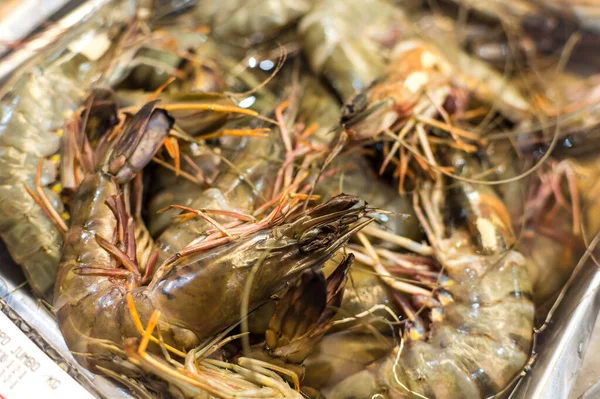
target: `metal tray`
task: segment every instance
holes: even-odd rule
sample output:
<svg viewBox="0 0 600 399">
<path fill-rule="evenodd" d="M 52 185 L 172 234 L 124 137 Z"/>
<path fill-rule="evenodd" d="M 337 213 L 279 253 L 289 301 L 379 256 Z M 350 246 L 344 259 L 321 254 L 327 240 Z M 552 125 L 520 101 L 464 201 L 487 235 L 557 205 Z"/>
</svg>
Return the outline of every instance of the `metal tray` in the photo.
<svg viewBox="0 0 600 399">
<path fill-rule="evenodd" d="M 594 261 L 590 258 L 591 253 L 587 252 L 580 260 L 574 271 L 554 305 L 552 318 L 548 322 L 546 328 L 538 334 L 537 338 L 535 360 L 530 370 L 519 382 L 510 398 L 527 399 L 569 399 L 582 367 L 583 361 L 593 332 L 600 306 L 600 297 L 598 293 L 600 285 L 600 270 Z M 596 354 L 591 352 L 591 358 L 597 358 Z M 596 335 L 600 338 L 600 331 L 596 331 Z M 600 395 L 587 397 L 596 399 Z"/>
<path fill-rule="evenodd" d="M 71 0 L 8 0 L 0 5 L 0 14 L 3 18 L 0 22 L 0 50 L 0 57 L 11 49 L 8 43 L 14 43 L 20 41 L 37 28 L 49 17 L 53 15 L 60 9 L 67 4 Z"/>
<path fill-rule="evenodd" d="M 587 379 L 574 389 L 594 327 L 600 306 L 600 296 L 597 291 L 600 284 L 600 269 L 589 257 L 589 253 L 583 257 L 556 304 L 553 318 L 544 330 L 537 335 L 536 360 L 516 383 L 516 387 L 505 396 L 512 398 L 527 399 L 563 399 L 576 398 L 587 399 L 600 397 L 600 382 L 591 385 L 600 375 L 594 366 L 600 363 L 594 353 L 587 356 L 585 364 L 589 364 L 587 371 Z M 125 391 L 105 378 L 93 375 L 75 362 L 67 349 L 53 317 L 46 307 L 32 297 L 24 284 L 25 279 L 18 266 L 13 263 L 4 245 L 0 242 L 0 306 L 0 310 L 12 310 L 34 329 L 30 337 L 47 351 L 51 349 L 57 353 L 56 361 L 65 364 L 71 374 L 97 397 L 118 398 L 132 398 Z M 12 52 L 0 62 L 0 84 L 17 68 L 27 62 L 42 49 L 50 44 L 57 36 L 77 26 L 99 7 L 104 6 L 112 0 L 89 0 L 60 20 L 42 34 L 17 51 Z M 598 326 L 593 343 L 600 348 L 600 326 Z"/>
</svg>

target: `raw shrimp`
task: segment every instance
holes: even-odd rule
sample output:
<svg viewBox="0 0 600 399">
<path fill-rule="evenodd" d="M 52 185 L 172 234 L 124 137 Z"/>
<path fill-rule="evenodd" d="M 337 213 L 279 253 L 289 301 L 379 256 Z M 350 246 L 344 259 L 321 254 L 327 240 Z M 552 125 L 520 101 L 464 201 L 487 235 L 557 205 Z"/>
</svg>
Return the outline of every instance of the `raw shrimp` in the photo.
<svg viewBox="0 0 600 399">
<path fill-rule="evenodd" d="M 580 239 L 573 232 L 573 221 L 568 209 L 561 190 L 560 197 L 556 198 L 555 187 L 560 187 L 567 174 L 564 166 L 558 167 L 558 161 L 552 160 L 541 167 L 539 173 L 494 186 L 506 208 L 515 229 L 515 234 L 518 238 L 516 249 L 524 255 L 531 280 L 533 298 L 537 316 L 545 317 L 544 308 L 563 285 L 570 274 L 583 247 L 578 249 Z M 495 171 L 493 178 L 510 180 L 532 165 L 529 158 L 520 159 L 512 143 L 507 140 L 495 140 L 486 149 L 486 157 L 490 167 Z"/>
<path fill-rule="evenodd" d="M 590 153 L 597 150 L 600 121 L 597 115 L 600 108 L 600 73 L 586 77 L 565 71 L 557 71 L 553 68 L 544 70 L 537 70 L 535 74 L 525 75 L 522 82 L 517 85 L 523 91 L 530 91 L 542 121 L 526 120 L 521 123 L 511 132 L 520 151 L 527 155 L 532 154 L 541 149 L 545 152 L 555 135 L 558 135 L 556 146 L 553 151 L 553 156 L 560 158 L 563 154 L 570 155 Z"/>
<path fill-rule="evenodd" d="M 200 196 L 194 198 L 189 207 L 196 210 L 209 209 L 215 209 L 246 214 L 252 214 L 259 202 L 264 202 L 271 197 L 276 174 L 281 165 L 277 162 L 282 152 L 282 148 L 277 139 L 272 136 L 262 138 L 258 137 L 250 138 L 246 148 L 242 151 L 231 161 L 231 165 L 213 182 L 212 187 L 202 192 Z M 179 251 L 196 239 L 200 238 L 211 225 L 206 220 L 198 218 L 170 224 L 156 241 L 157 246 L 161 251 L 159 262 Z M 232 221 L 227 217 L 216 217 L 219 222 Z"/>
<path fill-rule="evenodd" d="M 151 234 L 156 237 L 164 231 L 172 222 L 174 217 L 181 212 L 176 209 L 163 210 L 169 206 L 175 204 L 189 207 L 195 199 L 201 196 L 204 190 L 208 188 L 224 167 L 222 158 L 230 159 L 227 145 L 219 146 L 200 145 L 196 143 L 189 143 L 180 147 L 180 155 L 184 161 L 179 174 L 175 171 L 159 166 L 151 173 L 152 179 L 152 184 L 150 188 L 148 204 L 148 227 Z M 240 151 L 235 145 L 233 153 Z M 187 177 L 181 177 L 184 172 Z"/>
<path fill-rule="evenodd" d="M 349 151 L 336 157 L 331 164 L 322 172 L 320 180 L 316 183 L 314 193 L 320 195 L 322 200 L 326 200 L 342 192 L 359 196 L 373 207 L 386 212 L 379 215 L 378 219 L 385 229 L 389 230 L 398 235 L 417 240 L 420 234 L 417 222 L 412 210 L 410 199 L 401 196 L 374 173 L 364 156 L 356 151 Z M 339 105 L 337 100 L 312 76 L 304 76 L 302 84 L 303 92 L 298 111 L 298 120 L 314 131 L 307 137 L 316 145 L 331 149 L 337 145 L 338 136 L 335 132 L 337 119 L 339 115 Z"/>
<path fill-rule="evenodd" d="M 168 156 L 157 156 L 154 161 L 161 165 L 151 170 L 152 182 L 150 189 L 148 224 L 150 233 L 155 237 L 166 229 L 180 210 L 172 209 L 156 213 L 171 205 L 189 206 L 212 184 L 219 173 L 228 168 L 227 163 L 246 145 L 247 137 L 227 137 L 228 134 L 252 134 L 252 129 L 241 129 L 248 126 L 248 120 L 238 117 L 244 113 L 254 115 L 255 111 L 235 107 L 234 94 L 221 94 L 224 90 L 246 89 L 239 77 L 249 78 L 247 72 L 235 76 L 226 68 L 221 68 L 227 57 L 216 50 L 213 42 L 199 32 L 181 29 L 181 35 L 177 35 L 178 31 L 156 32 L 142 43 L 150 43 L 136 52 L 133 59 L 135 68 L 123 61 L 127 69 L 121 72 L 123 82 L 117 85 L 117 96 L 121 105 L 131 106 L 144 101 L 148 97 L 155 96 L 165 104 L 174 102 L 185 105 L 170 112 L 176 120 L 178 128 L 195 137 L 189 137 L 179 143 Z M 262 105 L 269 104 L 267 89 L 261 88 L 252 98 L 259 97 Z M 160 43 L 176 37 L 179 51 Z M 194 108 L 209 104 L 221 109 L 214 110 Z M 152 93 L 157 87 L 166 90 L 157 95 Z M 178 163 L 172 166 L 168 161 L 173 155 Z M 192 71 L 184 76 L 177 72 L 182 69 Z M 148 76 L 154 77 L 155 82 L 149 81 Z M 189 54 L 180 54 L 185 48 Z M 143 53 L 152 50 L 148 56 Z M 259 131 L 269 129 L 255 129 Z"/>
<path fill-rule="evenodd" d="M 60 186 L 55 183 L 64 114 L 75 111 L 88 88 L 98 81 L 103 71 L 102 67 L 111 53 L 111 42 L 130 17 L 122 1 L 112 1 L 97 12 L 96 16 L 70 32 L 49 49 L 38 56 L 36 66 L 16 75 L 6 86 L 11 88 L 2 96 L 0 112 L 0 199 L 0 234 L 11 255 L 23 269 L 30 285 L 35 294 L 47 300 L 51 298 L 65 223 L 61 214 L 63 205 L 56 192 L 60 191 Z"/>
<path fill-rule="evenodd" d="M 202 23 L 206 23 L 213 28 L 214 35 L 220 39 L 226 41 L 234 40 L 239 44 L 246 46 L 276 37 L 280 32 L 294 23 L 311 9 L 314 0 L 229 0 L 222 2 L 217 2 L 201 0 L 193 13 Z"/>
<path fill-rule="evenodd" d="M 600 224 L 596 218 L 598 187 L 596 183 L 599 170 L 599 165 L 594 153 L 576 157 L 567 157 L 561 160 L 552 160 L 538 173 L 524 215 L 525 230 L 521 235 L 518 247 L 526 257 L 534 286 L 534 298 L 539 309 L 538 315 L 543 319 L 548 308 L 541 305 L 550 305 L 553 298 L 569 277 L 578 260 L 584 253 L 586 245 L 600 230 Z"/>
<path fill-rule="evenodd" d="M 131 364 L 114 359 L 112 347 L 122 347 L 124 337 L 135 337 L 140 332 L 136 320 L 148 321 L 152 312 L 157 309 L 163 313 L 159 327 L 165 343 L 181 348 L 192 348 L 205 338 L 239 321 L 242 296 L 248 277 L 257 273 L 249 295 L 250 311 L 284 288 L 303 271 L 320 265 L 345 243 L 349 237 L 371 220 L 359 221 L 366 211 L 365 205 L 353 196 L 339 196 L 289 220 L 279 218 L 256 224 L 237 233 L 241 238 L 223 236 L 218 242 L 232 242 L 203 251 L 195 250 L 178 253 L 170 263 L 165 263 L 146 286 L 152 272 L 152 265 L 139 265 L 135 257 L 134 223 L 127 213 L 121 186 L 129 181 L 151 158 L 171 129 L 173 119 L 154 103 L 149 103 L 126 123 L 121 138 L 97 171 L 86 176 L 78 188 L 73 201 L 71 225 L 67 233 L 57 277 L 54 305 L 61 330 L 69 347 L 76 355 L 77 360 L 88 367 L 102 367 L 131 375 Z M 220 298 L 220 305 L 215 307 L 214 298 Z"/>
<path fill-rule="evenodd" d="M 311 12 L 301 19 L 299 30 L 303 45 L 312 69 L 316 74 L 323 75 L 335 89 L 341 98 L 345 100 L 356 91 L 367 86 L 384 72 L 386 61 L 386 50 L 389 51 L 399 36 L 405 36 L 408 25 L 406 17 L 402 11 L 386 2 L 377 0 L 351 0 L 347 1 L 323 0 L 316 3 Z"/>
<path fill-rule="evenodd" d="M 321 390 L 337 383 L 347 377 L 363 370 L 371 364 L 389 353 L 393 347 L 393 343 L 391 339 L 381 336 L 345 331 L 327 335 L 319 342 L 305 362 L 305 377 L 302 384 L 311 388 Z"/>
<path fill-rule="evenodd" d="M 469 11 L 478 13 L 490 19 L 500 19 L 508 28 L 512 28 L 517 21 L 517 24 L 528 16 L 537 14 L 541 11 L 534 3 L 528 0 L 517 0 L 509 3 L 498 0 L 492 0 L 486 3 L 485 5 L 476 1 L 468 0 L 445 0 L 465 9 Z"/>
<path fill-rule="evenodd" d="M 458 23 L 457 19 L 463 18 L 463 14 L 458 11 L 456 16 L 452 17 L 435 12 L 426 13 L 422 15 L 414 22 L 419 32 L 432 40 L 443 38 L 449 38 L 467 52 L 500 70 L 510 72 L 514 70 L 515 66 L 526 64 L 533 61 L 539 61 L 543 54 L 536 49 L 536 44 L 530 36 L 522 33 L 520 28 L 512 25 L 508 33 L 499 21 L 490 21 L 486 18 L 482 21 L 478 18 L 465 18 Z M 447 39 L 444 44 L 448 43 Z"/>
<path fill-rule="evenodd" d="M 344 293 L 343 299 L 337 314 L 334 320 L 343 320 L 350 317 L 372 311 L 371 315 L 363 317 L 357 320 L 337 324 L 332 327 L 332 331 L 349 330 L 365 333 L 370 333 L 374 328 L 383 334 L 390 335 L 394 330 L 390 324 L 394 319 L 390 313 L 386 313 L 384 307 L 395 315 L 400 313 L 400 309 L 397 305 L 392 295 L 392 289 L 382 281 L 382 280 L 377 274 L 373 272 L 372 268 L 356 261 L 349 274 L 349 282 Z M 373 309 L 382 309 L 374 313 Z"/>
<path fill-rule="evenodd" d="M 345 379 L 329 391 L 327 398 L 343 398 L 354 389 L 357 397 L 371 397 L 377 393 L 391 398 L 410 397 L 447 398 L 482 398 L 497 393 L 507 386 L 527 362 L 532 339 L 534 307 L 531 301 L 531 288 L 524 257 L 510 247 L 515 243 L 511 223 L 503 206 L 489 187 L 457 182 L 446 203 L 446 192 L 439 178 L 435 183 L 423 182 L 415 196 L 421 221 L 438 261 L 454 283 L 440 292 L 439 305 L 431 308 L 431 329 L 425 336 L 406 334 L 404 342 L 385 358 L 363 371 Z M 465 219 L 455 221 L 458 225 L 449 225 L 443 220 L 458 207 Z M 465 164 L 464 156 L 452 155 L 447 160 L 452 164 Z"/>
<path fill-rule="evenodd" d="M 589 53 L 598 46 L 598 34 L 600 30 L 600 4 L 595 0 L 590 2 L 574 0 L 541 1 L 537 0 L 519 0 L 507 2 L 499 0 L 492 0 L 484 3 L 470 0 L 445 0 L 441 2 L 446 6 L 451 3 L 452 15 L 466 23 L 457 32 L 453 30 L 449 33 L 459 36 L 459 42 L 470 52 L 500 68 L 514 65 L 508 61 L 517 60 L 522 66 L 523 62 L 533 65 L 540 63 L 536 61 L 549 60 L 560 55 L 572 37 L 576 34 L 579 38 L 576 52 L 582 55 L 585 64 L 591 64 L 595 56 L 589 57 Z M 469 29 L 474 30 L 469 35 Z"/>
<path fill-rule="evenodd" d="M 343 153 L 335 158 L 331 165 L 323 172 L 321 178 L 316 184 L 314 192 L 326 200 L 342 192 L 359 196 L 373 207 L 388 212 L 379 216 L 381 224 L 396 234 L 414 239 L 418 239 L 419 234 L 416 220 L 409 199 L 401 196 L 373 173 L 365 157 L 355 151 Z M 336 145 L 337 136 L 334 132 L 339 114 L 339 103 L 313 76 L 305 76 L 303 83 L 303 94 L 299 105 L 298 120 L 309 127 L 313 126 L 315 130 L 308 138 L 316 144 L 330 148 Z"/>
<path fill-rule="evenodd" d="M 295 158 L 283 158 L 284 152 L 289 156 L 293 156 L 296 151 L 299 157 L 310 154 L 314 149 L 308 146 L 298 152 L 291 147 L 291 142 L 302 141 L 300 134 L 294 134 L 297 130 L 284 125 L 295 116 L 287 118 L 282 114 L 288 102 L 284 102 L 274 113 L 281 116 L 280 126 L 269 134 L 263 133 L 263 137 L 247 137 L 240 148 L 232 148 L 228 153 L 234 155 L 231 159 L 227 159 L 227 153 L 220 157 L 225 166 L 208 189 L 191 201 L 189 208 L 198 210 L 209 209 L 240 213 L 251 217 L 260 205 L 275 199 L 280 194 L 281 182 L 281 173 Z M 194 240 L 196 244 L 210 225 L 206 220 L 199 218 L 172 223 L 157 240 L 157 245 L 161 250 L 159 261 L 173 254 Z M 215 218 L 219 223 L 231 222 L 232 218 L 217 214 Z M 301 184 L 306 177 L 296 176 L 297 185 Z M 312 123 L 312 119 L 305 117 L 302 122 Z"/>
<path fill-rule="evenodd" d="M 152 31 L 146 34 L 140 32 L 135 39 L 135 44 L 123 51 L 112 66 L 113 72 L 108 84 L 118 90 L 142 90 L 152 92 L 160 88 L 163 93 L 193 92 L 197 91 L 206 92 L 221 92 L 225 84 L 222 67 L 219 63 L 221 55 L 216 44 L 204 33 L 197 30 L 171 27 Z"/>
<path fill-rule="evenodd" d="M 279 302 L 267 329 L 263 331 L 266 342 L 255 345 L 244 352 L 243 356 L 234 358 L 226 355 L 223 346 L 247 334 L 236 334 L 223 339 L 219 343 L 219 338 L 204 346 L 197 347 L 185 354 L 185 363 L 180 363 L 171 358 L 168 363 L 145 350 L 147 340 L 137 345 L 130 339 L 125 345 L 127 353 L 131 361 L 180 389 L 185 396 L 197 399 L 206 397 L 209 393 L 200 389 L 203 382 L 209 381 L 213 387 L 221 385 L 220 390 L 215 395 L 222 398 L 239 397 L 272 397 L 299 398 L 303 397 L 299 392 L 301 378 L 304 374 L 302 364 L 304 359 L 328 329 L 343 292 L 347 272 L 352 262 L 352 254 L 343 259 L 326 281 L 322 272 L 312 269 L 305 270 L 301 275 L 298 282 L 284 293 Z M 151 331 L 158 319 L 158 311 L 154 312 L 147 331 Z M 278 374 L 285 376 L 289 382 L 293 383 L 294 389 L 281 379 Z M 214 359 L 228 356 L 227 362 Z M 238 391 L 244 388 L 248 390 L 243 393 Z M 233 389 L 232 395 L 227 388 Z"/>
<path fill-rule="evenodd" d="M 345 2 L 323 1 L 300 22 L 300 30 L 311 66 L 316 73 L 322 73 L 344 101 L 357 90 L 362 90 L 347 103 L 343 116 L 344 122 L 367 105 L 380 100 L 379 106 L 373 108 L 373 117 L 382 119 L 382 130 L 395 120 L 388 112 L 391 103 L 397 103 L 397 113 L 407 117 L 411 115 L 411 110 L 416 109 L 418 114 L 429 118 L 444 106 L 444 101 L 447 97 L 454 107 L 459 107 L 465 93 L 458 99 L 460 89 L 478 99 L 494 106 L 504 115 L 516 122 L 531 117 L 531 107 L 527 100 L 496 71 L 482 61 L 473 58 L 462 52 L 457 44 L 450 42 L 437 43 L 443 37 L 427 40 L 428 35 L 420 32 L 419 26 L 412 23 L 400 11 L 388 4 L 380 4 L 376 2 Z M 379 91 L 378 87 L 386 86 L 387 82 L 395 82 L 399 87 Z M 373 128 L 372 136 L 381 131 Z M 384 113 L 388 114 L 384 119 L 379 116 Z M 372 83 L 376 86 L 367 88 Z"/>
<path fill-rule="evenodd" d="M 457 50 L 455 58 L 449 60 L 437 45 L 420 39 L 410 39 L 398 43 L 394 50 L 394 57 L 388 68 L 388 73 L 369 88 L 358 93 L 348 101 L 342 114 L 342 123 L 347 126 L 346 131 L 352 138 L 369 138 L 381 133 L 399 123 L 407 121 L 405 136 L 414 125 L 417 118 L 430 119 L 441 114 L 465 111 L 466 99 L 471 96 L 486 104 L 492 104 L 505 116 L 514 121 L 520 121 L 531 117 L 531 106 L 520 94 L 516 88 L 506 85 L 501 76 L 480 61 L 474 60 Z M 355 116 L 358 122 L 352 123 Z M 371 113 L 365 118 L 365 113 Z"/>
<path fill-rule="evenodd" d="M 402 196 L 374 172 L 371 168 L 368 161 L 360 154 L 354 153 L 342 154 L 335 159 L 331 167 L 331 172 L 325 172 L 325 177 L 316 185 L 315 193 L 321 195 L 323 199 L 327 199 L 341 192 L 359 196 L 373 207 L 384 211 L 376 217 L 382 230 L 390 232 L 396 235 L 418 241 L 422 234 L 412 207 L 412 200 L 406 196 Z M 370 231 L 376 226 L 369 226 Z"/>
<path fill-rule="evenodd" d="M 202 204 L 200 199 L 206 190 L 212 187 L 213 183 L 220 182 L 217 177 L 230 169 L 235 169 L 243 177 L 243 169 L 236 169 L 235 162 L 236 158 L 252 140 L 251 136 L 266 136 L 269 128 L 247 129 L 247 119 L 236 119 L 226 115 L 207 112 L 204 118 L 200 115 L 191 117 L 196 122 L 195 131 L 203 131 L 202 124 L 209 126 L 222 122 L 227 124 L 217 131 L 195 138 L 187 137 L 187 141 L 177 144 L 176 152 L 155 157 L 154 161 L 160 165 L 150 170 L 152 181 L 149 192 L 148 217 L 149 229 L 153 236 L 161 234 L 171 225 L 173 220 L 182 211 L 175 209 L 166 209 L 171 205 L 177 205 L 191 207 L 196 200 L 196 206 L 205 207 L 213 206 L 206 203 Z M 269 163 L 265 158 L 261 164 L 265 167 L 270 164 L 270 170 L 274 170 L 277 166 L 277 153 L 273 153 Z M 259 143 L 252 145 L 256 146 L 262 143 L 267 143 L 270 138 L 263 137 L 258 139 Z M 199 223 L 195 222 L 171 228 L 177 230 L 187 225 L 191 226 Z M 176 165 L 171 165 L 169 159 L 171 155 L 175 156 Z M 250 180 L 249 185 L 255 184 Z M 228 123 L 225 119 L 232 119 Z M 250 212 L 251 208 L 244 211 Z M 269 186 L 264 187 L 267 191 Z"/>
</svg>

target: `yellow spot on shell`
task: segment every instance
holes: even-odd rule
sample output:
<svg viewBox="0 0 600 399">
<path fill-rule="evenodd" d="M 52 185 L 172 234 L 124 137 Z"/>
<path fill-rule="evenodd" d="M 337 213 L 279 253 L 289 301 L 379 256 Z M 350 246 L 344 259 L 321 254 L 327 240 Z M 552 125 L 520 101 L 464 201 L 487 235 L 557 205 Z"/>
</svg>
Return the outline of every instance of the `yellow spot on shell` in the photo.
<svg viewBox="0 0 600 399">
<path fill-rule="evenodd" d="M 64 133 L 63 129 L 58 129 L 56 132 L 56 134 L 60 137 L 62 137 Z"/>
<path fill-rule="evenodd" d="M 66 221 L 68 221 L 70 219 L 70 215 L 66 212 L 62 212 L 61 214 L 61 218 Z"/>
<path fill-rule="evenodd" d="M 60 161 L 60 155 L 58 154 L 56 154 L 54 155 L 49 158 L 50 160 L 51 161 L 57 163 Z"/>
<path fill-rule="evenodd" d="M 434 322 L 442 322 L 443 320 L 443 312 L 439 309 L 433 309 L 431 313 L 431 320 Z"/>
<path fill-rule="evenodd" d="M 414 329 L 411 329 L 409 336 L 411 340 L 420 340 L 422 336 L 422 334 L 418 331 Z"/>
<path fill-rule="evenodd" d="M 452 303 L 453 302 L 453 298 L 449 295 L 440 295 L 438 298 L 438 300 L 442 306 L 446 306 Z"/>
<path fill-rule="evenodd" d="M 453 280 L 447 279 L 449 280 L 446 280 L 441 283 L 443 287 L 451 287 L 455 285 L 455 281 Z"/>
<path fill-rule="evenodd" d="M 62 185 L 60 184 L 56 184 L 51 187 L 51 190 L 56 193 L 60 193 L 62 190 Z"/>
</svg>

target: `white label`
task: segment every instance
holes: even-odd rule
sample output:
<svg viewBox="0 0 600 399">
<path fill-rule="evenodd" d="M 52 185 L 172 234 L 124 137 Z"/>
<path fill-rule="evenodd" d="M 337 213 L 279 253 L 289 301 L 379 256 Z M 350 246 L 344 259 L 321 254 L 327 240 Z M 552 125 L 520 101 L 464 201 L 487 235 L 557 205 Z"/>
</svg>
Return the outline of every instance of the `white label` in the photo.
<svg viewBox="0 0 600 399">
<path fill-rule="evenodd" d="M 29 398 L 60 399 L 64 398 L 95 399 L 92 395 L 55 363 L 22 332 L 4 313 L 0 312 L 0 399 L 25 399 Z"/>
</svg>

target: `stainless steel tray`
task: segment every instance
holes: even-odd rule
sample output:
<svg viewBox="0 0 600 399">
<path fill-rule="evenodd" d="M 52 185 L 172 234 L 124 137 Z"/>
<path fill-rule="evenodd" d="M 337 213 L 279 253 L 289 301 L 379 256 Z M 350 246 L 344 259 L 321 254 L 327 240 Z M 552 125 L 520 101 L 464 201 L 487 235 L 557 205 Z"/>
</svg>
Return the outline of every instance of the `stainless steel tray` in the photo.
<svg viewBox="0 0 600 399">
<path fill-rule="evenodd" d="M 0 12 L 2 19 L 0 22 L 0 57 L 11 49 L 8 43 L 14 43 L 20 41 L 37 28 L 45 20 L 67 4 L 71 0 L 9 0 L 4 3 L 0 2 Z"/>
<path fill-rule="evenodd" d="M 545 330 L 539 334 L 536 349 L 536 360 L 522 378 L 518 381 L 514 390 L 506 396 L 511 398 L 528 399 L 569 399 L 571 394 L 583 399 L 600 398 L 600 381 L 583 393 L 595 378 L 600 377 L 600 371 L 594 369 L 600 362 L 593 352 L 586 359 L 586 363 L 590 363 L 590 376 L 584 385 L 579 384 L 573 392 L 593 330 L 600 305 L 598 290 L 600 283 L 600 269 L 586 254 L 580 263 L 559 301 L 555 306 L 556 310 L 552 319 Z M 36 330 L 37 341 L 56 351 L 81 383 L 98 397 L 117 398 L 131 398 L 125 391 L 105 378 L 93 375 L 78 365 L 69 353 L 51 313 L 38 300 L 34 299 L 23 284 L 25 280 L 17 265 L 13 263 L 5 248 L 0 241 L 0 298 L 0 309 L 6 304 Z M 22 48 L 0 61 L 0 84 L 17 68 L 27 62 L 42 49 L 50 44 L 59 35 L 78 25 L 99 7 L 106 5 L 112 0 L 89 0 Z M 600 325 L 593 343 L 600 348 Z"/>
<path fill-rule="evenodd" d="M 3 84 L 11 73 L 33 58 L 43 49 L 57 41 L 57 39 L 72 29 L 80 25 L 92 16 L 101 8 L 112 2 L 112 0 L 80 0 L 69 4 L 83 3 L 81 5 L 53 24 L 36 37 L 29 41 L 22 47 L 17 50 L 12 52 L 0 61 L 0 84 Z M 135 7 L 136 0 L 130 0 L 132 9 Z"/>
<path fill-rule="evenodd" d="M 591 253 L 587 252 L 581 259 L 554 306 L 552 316 L 545 329 L 538 334 L 536 346 L 536 358 L 529 372 L 520 381 L 511 398 L 528 399 L 565 399 L 569 398 L 577 380 L 593 332 L 600 306 L 600 297 L 598 288 L 600 287 L 600 270 L 594 261 L 590 258 Z M 590 353 L 593 358 L 596 353 Z"/>
</svg>

